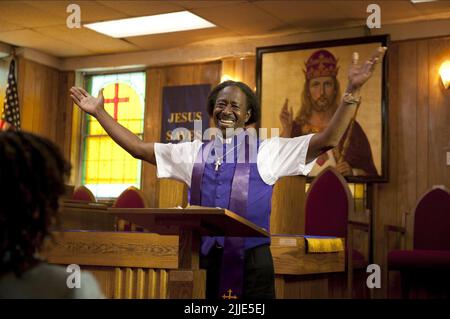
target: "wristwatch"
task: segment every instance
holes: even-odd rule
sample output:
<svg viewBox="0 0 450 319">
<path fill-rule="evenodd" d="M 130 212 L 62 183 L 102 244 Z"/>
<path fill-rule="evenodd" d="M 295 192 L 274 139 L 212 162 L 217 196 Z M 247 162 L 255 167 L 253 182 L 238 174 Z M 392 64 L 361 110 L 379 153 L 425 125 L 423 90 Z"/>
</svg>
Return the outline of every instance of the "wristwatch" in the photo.
<svg viewBox="0 0 450 319">
<path fill-rule="evenodd" d="M 352 93 L 348 92 L 345 92 L 343 96 L 343 99 L 344 103 L 349 104 L 359 104 L 361 102 L 361 98 L 360 95 L 357 99 Z"/>
</svg>

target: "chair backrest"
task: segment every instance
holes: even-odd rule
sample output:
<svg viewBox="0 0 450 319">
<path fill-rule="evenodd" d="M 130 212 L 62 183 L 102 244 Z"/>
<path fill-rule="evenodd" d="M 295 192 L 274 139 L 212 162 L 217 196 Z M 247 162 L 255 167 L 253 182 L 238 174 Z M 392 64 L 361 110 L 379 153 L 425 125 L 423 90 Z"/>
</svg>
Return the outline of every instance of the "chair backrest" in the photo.
<svg viewBox="0 0 450 319">
<path fill-rule="evenodd" d="M 441 250 L 450 250 L 450 193 L 446 190 L 438 188 L 435 188 L 424 194 L 420 200 L 419 200 L 415 210 L 414 225 L 414 249 Z"/>
<path fill-rule="evenodd" d="M 119 195 L 114 204 L 113 207 L 120 208 L 144 208 L 148 207 L 146 200 L 142 193 L 142 191 L 133 186 L 130 186 Z"/>
<path fill-rule="evenodd" d="M 94 195 L 87 187 L 83 186 L 78 186 L 80 187 L 76 188 L 74 192 L 73 191 L 72 199 L 77 200 L 91 202 L 96 202 L 96 199 Z"/>
<path fill-rule="evenodd" d="M 305 216 L 305 234 L 319 236 L 334 236 L 346 238 L 347 234 L 348 216 L 352 213 L 353 207 L 353 202 L 351 194 L 346 181 L 341 174 L 337 172 L 334 168 L 330 167 L 320 173 L 315 179 L 311 185 L 306 195 Z"/>
</svg>

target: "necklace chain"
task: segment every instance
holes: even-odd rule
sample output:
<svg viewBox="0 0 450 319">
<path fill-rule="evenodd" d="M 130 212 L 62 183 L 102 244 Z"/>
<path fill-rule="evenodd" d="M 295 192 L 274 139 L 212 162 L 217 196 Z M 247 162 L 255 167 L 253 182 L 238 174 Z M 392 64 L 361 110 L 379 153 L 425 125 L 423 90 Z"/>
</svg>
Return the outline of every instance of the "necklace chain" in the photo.
<svg viewBox="0 0 450 319">
<path fill-rule="evenodd" d="M 218 170 L 222 163 L 221 160 L 228 154 L 236 148 L 240 146 L 243 142 L 240 143 L 232 148 L 232 149 L 228 151 L 223 155 L 215 158 L 215 171 L 219 171 Z"/>
<path fill-rule="evenodd" d="M 239 144 L 235 146 L 224 154 L 224 155 L 217 157 L 216 156 L 216 160 L 220 160 L 222 159 L 232 151 L 236 148 L 240 146 L 242 143 L 243 142 L 239 143 Z"/>
</svg>

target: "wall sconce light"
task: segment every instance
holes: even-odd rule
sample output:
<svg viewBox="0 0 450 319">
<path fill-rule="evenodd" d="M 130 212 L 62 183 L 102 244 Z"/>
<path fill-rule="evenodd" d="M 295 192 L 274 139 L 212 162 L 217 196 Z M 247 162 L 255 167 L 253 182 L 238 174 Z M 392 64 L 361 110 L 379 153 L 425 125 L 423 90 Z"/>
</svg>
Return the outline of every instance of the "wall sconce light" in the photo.
<svg viewBox="0 0 450 319">
<path fill-rule="evenodd" d="M 443 62 L 439 70 L 439 73 L 441 77 L 445 89 L 448 89 L 450 86 L 450 60 L 445 60 L 447 61 Z"/>
</svg>

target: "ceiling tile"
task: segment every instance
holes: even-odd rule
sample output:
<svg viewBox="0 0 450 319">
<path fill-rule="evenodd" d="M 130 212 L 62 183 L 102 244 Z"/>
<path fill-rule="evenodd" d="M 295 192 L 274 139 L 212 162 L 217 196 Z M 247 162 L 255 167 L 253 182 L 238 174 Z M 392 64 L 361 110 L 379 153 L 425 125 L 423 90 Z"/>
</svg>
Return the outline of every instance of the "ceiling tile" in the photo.
<svg viewBox="0 0 450 319">
<path fill-rule="evenodd" d="M 435 2 L 421 3 L 413 4 L 413 5 L 420 13 L 428 15 L 429 14 L 438 14 L 446 12 L 450 12 L 450 1 L 433 1 Z"/>
<path fill-rule="evenodd" d="M 97 1 L 101 4 L 113 9 L 124 13 L 130 16 L 140 16 L 153 15 L 165 13 L 181 11 L 185 10 L 183 7 L 176 4 L 173 4 L 168 1 Z"/>
<path fill-rule="evenodd" d="M 344 10 L 333 5 L 334 1 L 329 1 L 325 3 L 322 1 L 258 1 L 253 3 L 254 5 L 269 14 L 284 22 L 291 27 L 295 27 L 299 31 L 309 31 L 313 30 L 346 25 L 348 21 L 347 15 Z"/>
<path fill-rule="evenodd" d="M 25 28 L 14 24 L 0 19 L 0 32 L 12 31 L 17 30 L 18 30 Z"/>
<path fill-rule="evenodd" d="M 81 0 L 73 1 L 61 1 L 28 1 L 27 3 L 31 6 L 38 9 L 51 14 L 64 18 L 63 22 L 65 25 L 65 22 L 70 13 L 65 12 L 68 5 L 74 3 L 80 5 L 81 15 L 81 22 L 86 23 L 125 18 L 129 16 L 122 12 L 115 10 L 100 3 L 95 1 L 85 1 Z"/>
<path fill-rule="evenodd" d="M 384 0 L 374 1 L 351 1 L 347 0 L 345 1 L 333 2 L 332 6 L 347 15 L 348 19 L 360 20 L 364 23 L 369 15 L 372 14 L 367 12 L 368 5 L 374 3 L 380 5 L 381 15 L 381 24 L 389 24 L 406 19 L 416 19 L 420 17 L 420 12 L 412 5 L 410 1 L 406 0 L 388 1 Z"/>
<path fill-rule="evenodd" d="M 220 9 L 212 7 L 193 9 L 192 12 L 220 27 L 222 27 L 241 35 L 250 35 L 263 34 L 279 28 L 285 25 L 280 20 L 265 12 L 265 11 L 250 3 L 241 3 L 236 5 L 232 4 L 232 5 L 221 6 Z"/>
<path fill-rule="evenodd" d="M 35 31 L 26 29 L 27 30 L 21 30 L 6 32 L 0 32 L 0 41 L 13 45 L 35 49 L 58 57 L 77 56 L 93 54 L 93 52 L 83 47 L 56 40 L 53 38 L 45 36 Z"/>
<path fill-rule="evenodd" d="M 215 1 L 206 1 L 202 0 L 204 1 L 167 1 L 174 4 L 179 5 L 187 9 L 193 9 L 202 8 L 215 7 L 217 8 L 223 6 L 236 5 L 240 3 L 244 3 L 249 1 L 237 0 L 219 1 L 213 0 Z"/>
<path fill-rule="evenodd" d="M 207 29 L 195 30 L 162 34 L 143 36 L 125 38 L 130 42 L 135 44 L 144 49 L 148 50 L 165 49 L 179 46 L 184 45 L 195 42 L 215 38 L 233 36 L 237 35 L 221 28 L 209 28 Z"/>
<path fill-rule="evenodd" d="M 18 1 L 0 1 L 0 8 L 1 16 L 2 20 L 21 26 L 29 28 L 47 26 L 56 25 L 65 23 L 65 19 L 64 17 L 52 14 L 44 10 L 39 9 L 24 2 Z"/>
<path fill-rule="evenodd" d="M 140 50 L 140 48 L 123 40 L 109 37 L 86 28 L 75 29 L 69 29 L 63 26 L 59 27 L 50 27 L 34 29 L 43 35 L 76 45 L 84 47 L 97 54 L 113 53 L 135 51 Z"/>
</svg>

